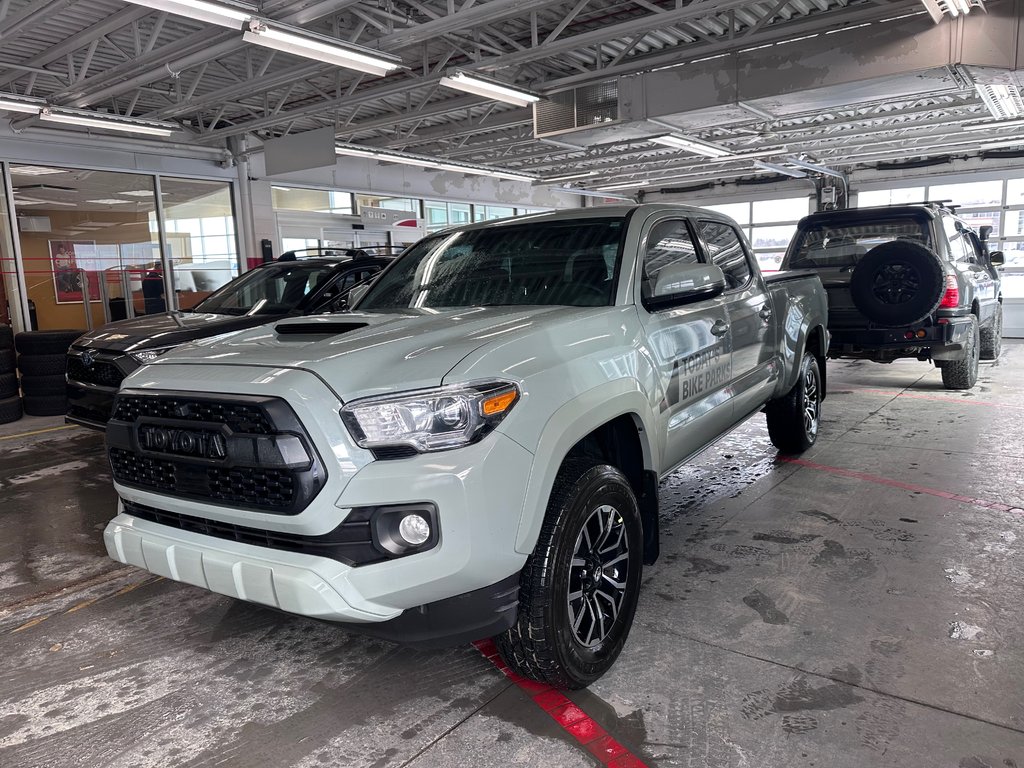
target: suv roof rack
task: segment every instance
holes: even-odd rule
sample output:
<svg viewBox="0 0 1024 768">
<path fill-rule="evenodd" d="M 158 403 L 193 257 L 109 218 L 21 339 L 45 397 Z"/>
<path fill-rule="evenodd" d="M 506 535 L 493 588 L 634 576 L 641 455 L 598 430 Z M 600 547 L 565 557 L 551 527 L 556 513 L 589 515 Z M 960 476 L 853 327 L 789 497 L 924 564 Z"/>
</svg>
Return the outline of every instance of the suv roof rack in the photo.
<svg viewBox="0 0 1024 768">
<path fill-rule="evenodd" d="M 355 259 L 394 255 L 401 251 L 403 247 L 393 246 L 370 246 L 355 248 L 321 247 L 316 247 L 293 249 L 285 252 L 276 257 L 273 261 L 291 261 L 306 258 L 329 257 L 345 257 Z"/>
</svg>

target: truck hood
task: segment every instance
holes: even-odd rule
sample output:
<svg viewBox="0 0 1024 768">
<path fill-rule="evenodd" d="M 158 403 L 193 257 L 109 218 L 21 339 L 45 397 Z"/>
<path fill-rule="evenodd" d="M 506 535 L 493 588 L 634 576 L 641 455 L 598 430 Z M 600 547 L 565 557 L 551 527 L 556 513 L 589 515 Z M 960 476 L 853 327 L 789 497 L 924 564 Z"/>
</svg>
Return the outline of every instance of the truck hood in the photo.
<svg viewBox="0 0 1024 768">
<path fill-rule="evenodd" d="M 107 324 L 98 329 L 88 332 L 74 342 L 75 347 L 109 351 L 130 352 L 146 349 L 172 346 L 233 331 L 257 327 L 276 318 L 272 316 L 240 316 L 206 313 L 168 312 L 137 317 Z"/>
<path fill-rule="evenodd" d="M 385 314 L 352 312 L 345 314 L 292 318 L 258 328 L 192 344 L 163 356 L 153 365 L 203 363 L 303 369 L 311 371 L 328 384 L 343 400 L 439 385 L 446 374 L 468 355 L 482 346 L 536 330 L 538 324 L 565 321 L 605 308 L 545 307 L 492 307 L 443 310 L 407 310 Z"/>
</svg>

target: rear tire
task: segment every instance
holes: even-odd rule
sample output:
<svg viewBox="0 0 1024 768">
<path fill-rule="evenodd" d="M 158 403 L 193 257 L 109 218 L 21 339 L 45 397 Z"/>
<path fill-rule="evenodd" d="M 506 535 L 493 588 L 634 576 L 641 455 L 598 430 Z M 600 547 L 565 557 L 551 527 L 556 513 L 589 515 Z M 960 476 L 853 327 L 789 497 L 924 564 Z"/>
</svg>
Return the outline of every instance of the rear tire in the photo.
<svg viewBox="0 0 1024 768">
<path fill-rule="evenodd" d="M 883 243 L 871 249 L 857 264 L 850 278 L 850 296 L 857 309 L 869 320 L 888 327 L 915 325 L 931 315 L 940 303 L 945 290 L 946 278 L 942 262 L 932 251 L 918 243 L 897 240 Z"/>
<path fill-rule="evenodd" d="M 938 361 L 944 387 L 950 390 L 969 390 L 976 384 L 978 375 L 978 365 L 980 357 L 980 334 L 976 317 L 972 316 L 970 330 L 963 360 L 954 360 Z"/>
<path fill-rule="evenodd" d="M 985 360 L 998 360 L 1001 353 L 1001 344 L 1003 320 L 1003 314 L 1002 305 L 998 304 L 995 315 L 987 328 L 981 328 L 979 332 L 980 336 L 980 359 Z"/>
<path fill-rule="evenodd" d="M 820 426 L 820 415 L 822 396 L 822 380 L 819 361 L 808 349 L 801 360 L 798 379 L 792 389 L 783 397 L 770 401 L 766 407 L 767 426 L 771 442 L 780 452 L 792 454 L 801 453 L 810 448 L 816 441 Z"/>
<path fill-rule="evenodd" d="M 495 641 L 505 662 L 520 675 L 564 689 L 580 689 L 596 681 L 613 665 L 628 637 L 638 601 L 643 557 L 643 532 L 637 500 L 627 479 L 616 467 L 572 459 L 564 464 L 556 478 L 536 548 L 528 559 L 520 577 L 519 608 L 516 623 Z"/>
</svg>

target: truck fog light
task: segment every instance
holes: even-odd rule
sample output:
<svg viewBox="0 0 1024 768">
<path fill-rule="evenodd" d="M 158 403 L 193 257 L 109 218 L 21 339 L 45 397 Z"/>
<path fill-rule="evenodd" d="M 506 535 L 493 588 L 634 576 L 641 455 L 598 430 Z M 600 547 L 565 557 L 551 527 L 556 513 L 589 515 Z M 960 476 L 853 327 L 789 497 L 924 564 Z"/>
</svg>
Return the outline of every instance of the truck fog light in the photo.
<svg viewBox="0 0 1024 768">
<path fill-rule="evenodd" d="M 401 538 L 411 546 L 419 546 L 425 543 L 430 537 L 430 527 L 428 521 L 423 517 L 417 514 L 409 514 L 402 518 L 399 524 L 398 531 Z"/>
</svg>

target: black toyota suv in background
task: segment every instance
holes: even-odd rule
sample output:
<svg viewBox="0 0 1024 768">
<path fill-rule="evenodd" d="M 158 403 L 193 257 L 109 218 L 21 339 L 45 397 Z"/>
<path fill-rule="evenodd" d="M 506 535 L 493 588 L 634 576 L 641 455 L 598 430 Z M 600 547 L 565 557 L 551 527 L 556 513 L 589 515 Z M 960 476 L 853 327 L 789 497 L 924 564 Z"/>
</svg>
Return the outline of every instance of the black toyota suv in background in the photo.
<svg viewBox="0 0 1024 768">
<path fill-rule="evenodd" d="M 1002 252 L 988 252 L 986 241 L 991 227 L 983 227 L 980 237 L 944 203 L 926 203 L 820 212 L 801 219 L 781 266 L 781 270 L 814 270 L 828 291 L 830 340 L 829 357 L 863 359 L 886 363 L 906 357 L 932 362 L 940 368 L 946 389 L 970 389 L 977 381 L 979 359 L 996 360 L 1001 350 L 1002 302 L 1000 278 L 996 268 L 1004 263 Z"/>
<path fill-rule="evenodd" d="M 102 430 L 109 419 L 114 398 L 121 382 L 128 374 L 173 348 L 187 342 L 257 326 L 291 316 L 343 309 L 348 291 L 380 272 L 394 258 L 377 248 L 374 255 L 362 250 L 332 253 L 308 249 L 317 255 L 303 258 L 305 252 L 291 251 L 232 280 L 188 311 L 164 312 L 109 323 L 80 337 L 72 344 L 67 357 L 67 408 L 66 421 Z"/>
</svg>

